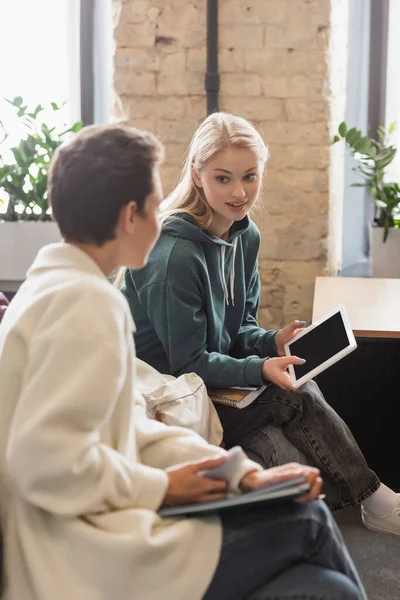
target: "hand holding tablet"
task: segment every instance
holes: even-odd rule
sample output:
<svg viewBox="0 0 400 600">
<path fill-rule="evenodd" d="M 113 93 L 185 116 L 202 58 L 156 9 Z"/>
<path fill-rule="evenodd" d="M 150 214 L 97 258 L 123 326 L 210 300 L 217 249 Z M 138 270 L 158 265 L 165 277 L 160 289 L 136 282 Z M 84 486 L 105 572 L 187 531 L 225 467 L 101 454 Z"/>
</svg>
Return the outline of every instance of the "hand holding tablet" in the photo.
<svg viewBox="0 0 400 600">
<path fill-rule="evenodd" d="M 345 310 L 343 306 L 339 306 L 322 318 L 303 330 L 284 346 L 286 356 L 296 356 L 305 359 L 305 363 L 300 365 L 289 364 L 288 368 L 290 377 L 294 389 L 299 387 L 356 349 L 357 345 Z"/>
</svg>

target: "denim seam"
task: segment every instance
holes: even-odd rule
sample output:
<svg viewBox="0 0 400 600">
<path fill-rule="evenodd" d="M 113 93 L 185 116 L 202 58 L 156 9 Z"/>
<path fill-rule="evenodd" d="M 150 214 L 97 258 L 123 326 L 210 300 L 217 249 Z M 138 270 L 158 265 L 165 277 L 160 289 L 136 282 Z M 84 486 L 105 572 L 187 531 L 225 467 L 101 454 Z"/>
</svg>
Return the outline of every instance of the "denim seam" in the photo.
<svg viewBox="0 0 400 600">
<path fill-rule="evenodd" d="M 229 445 L 232 446 L 237 444 L 243 446 L 243 440 L 246 440 L 248 436 L 254 436 L 262 439 L 268 446 L 270 448 L 273 461 L 273 465 L 277 465 L 277 457 L 275 447 L 268 437 L 261 430 L 257 429 L 252 429 L 243 434 L 237 436 L 229 440 Z M 244 448 L 245 452 L 246 450 L 245 446 Z"/>
<path fill-rule="evenodd" d="M 350 502 L 343 502 L 333 505 L 329 505 L 330 512 L 338 512 L 338 511 L 356 507 L 360 505 L 363 501 L 369 497 L 380 487 L 381 483 L 379 478 L 367 491 L 360 495 L 354 500 Z"/>
<path fill-rule="evenodd" d="M 336 482 L 343 487 L 343 483 L 346 488 L 351 499 L 351 489 L 345 480 L 337 473 L 333 472 L 328 461 L 324 455 L 320 452 L 318 447 L 309 433 L 309 431 L 306 426 L 300 424 L 300 427 L 303 431 L 304 435 L 307 437 L 314 448 L 321 461 Z M 380 485 L 380 481 L 377 477 L 377 481 L 367 490 L 356 498 L 349 501 L 348 502 L 344 501 L 329 507 L 332 512 L 348 508 L 356 507 L 378 489 Z"/>
<path fill-rule="evenodd" d="M 340 475 L 333 470 L 328 459 L 319 447 L 312 436 L 312 435 L 308 428 L 303 424 L 299 423 L 298 426 L 313 448 L 318 457 L 324 465 L 327 470 L 330 474 L 333 479 L 338 483 L 342 483 Z M 348 487 L 347 483 L 344 484 Z"/>
<path fill-rule="evenodd" d="M 351 496 L 351 490 L 348 484 L 340 475 L 340 474 L 333 470 L 326 456 L 322 452 L 314 440 L 310 431 L 305 425 L 299 422 L 297 425 L 310 444 L 319 459 L 330 474 L 332 478 L 341 488 L 345 487 L 350 498 Z M 295 409 L 298 413 L 302 414 L 302 411 L 296 406 L 289 402 L 287 402 L 278 396 L 276 396 L 271 398 L 270 402 L 278 401 L 280 403 Z M 348 503 L 341 503 L 345 506 L 352 507 L 358 504 L 353 500 Z M 331 510 L 340 510 L 337 505 Z M 368 497 L 371 493 L 366 492 Z"/>
<path fill-rule="evenodd" d="M 276 464 L 276 457 L 277 459 L 275 448 L 268 437 L 264 434 L 262 430 L 256 429 L 254 429 L 249 432 L 250 435 L 253 435 L 263 440 L 267 445 L 270 449 L 272 458 L 272 464 Z"/>
</svg>

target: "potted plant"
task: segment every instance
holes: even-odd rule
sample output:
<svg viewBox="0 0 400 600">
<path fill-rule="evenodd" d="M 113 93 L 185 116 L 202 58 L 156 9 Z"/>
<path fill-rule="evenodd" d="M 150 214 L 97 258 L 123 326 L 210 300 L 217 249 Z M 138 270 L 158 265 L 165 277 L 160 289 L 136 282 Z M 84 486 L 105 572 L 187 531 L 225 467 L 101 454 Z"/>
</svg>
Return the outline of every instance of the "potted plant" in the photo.
<svg viewBox="0 0 400 600">
<path fill-rule="evenodd" d="M 59 240 L 60 236 L 57 226 L 52 220 L 51 212 L 48 205 L 47 186 L 47 175 L 51 159 L 57 147 L 72 134 L 76 132 L 83 126 L 80 121 L 69 127 L 65 126 L 61 131 L 56 126 L 50 126 L 41 119 L 44 106 L 39 105 L 31 111 L 21 97 L 16 97 L 12 101 L 6 100 L 15 110 L 17 120 L 22 132 L 19 144 L 6 152 L 5 141 L 9 135 L 0 121 L 0 235 L 2 251 L 0 255 L 0 280 L 22 282 L 27 270 L 41 246 Z M 49 114 L 58 112 L 62 107 L 53 102 L 49 106 Z"/>
<path fill-rule="evenodd" d="M 386 169 L 396 156 L 397 148 L 390 144 L 390 135 L 395 131 L 395 124 L 391 124 L 387 130 L 383 126 L 378 127 L 377 140 L 369 136 L 363 136 L 360 130 L 354 127 L 349 129 L 346 123 L 342 122 L 339 126 L 338 131 L 334 138 L 333 143 L 344 141 L 349 149 L 357 164 L 353 170 L 365 181 L 361 183 L 354 183 L 353 186 L 364 187 L 370 191 L 374 202 L 375 212 L 371 230 L 371 242 L 372 276 L 377 277 L 400 277 L 400 187 L 398 183 L 387 180 Z"/>
</svg>

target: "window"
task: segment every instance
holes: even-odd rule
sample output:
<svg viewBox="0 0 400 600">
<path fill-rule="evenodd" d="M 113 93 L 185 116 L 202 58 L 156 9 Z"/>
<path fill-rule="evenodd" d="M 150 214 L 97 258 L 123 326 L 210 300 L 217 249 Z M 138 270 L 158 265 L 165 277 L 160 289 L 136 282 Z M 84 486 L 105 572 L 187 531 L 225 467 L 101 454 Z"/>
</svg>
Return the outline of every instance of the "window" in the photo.
<svg viewBox="0 0 400 600">
<path fill-rule="evenodd" d="M 397 127 L 391 142 L 399 148 L 396 157 L 387 170 L 388 180 L 400 182 L 400 82 L 399 71 L 400 41 L 400 0 L 390 0 L 389 11 L 389 24 L 388 41 L 386 91 L 386 126 L 393 122 L 397 122 Z"/>
<path fill-rule="evenodd" d="M 0 84 L 0 117 L 5 128 L 12 133 L 6 141 L 6 146 L 10 147 L 18 142 L 20 132 L 14 118 L 14 111 L 3 98 L 11 99 L 21 95 L 30 108 L 40 104 L 44 105 L 53 102 L 60 104 L 67 102 L 60 114 L 50 112 L 53 124 L 71 123 L 80 120 L 79 45 L 79 0 L 41 0 L 37 3 L 30 0 L 14 0 L 0 4 L 0 54 L 2 61 Z M 49 113 L 42 111 L 43 120 L 50 119 Z"/>
</svg>

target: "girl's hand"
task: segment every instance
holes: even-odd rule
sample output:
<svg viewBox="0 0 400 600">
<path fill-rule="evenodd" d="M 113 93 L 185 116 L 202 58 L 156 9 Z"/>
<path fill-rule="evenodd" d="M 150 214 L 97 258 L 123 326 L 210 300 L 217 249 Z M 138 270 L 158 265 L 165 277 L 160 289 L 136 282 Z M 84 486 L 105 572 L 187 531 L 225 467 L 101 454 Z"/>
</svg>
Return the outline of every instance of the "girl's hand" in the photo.
<svg viewBox="0 0 400 600">
<path fill-rule="evenodd" d="M 315 500 L 320 496 L 322 485 L 322 481 L 319 470 L 315 468 L 294 463 L 287 464 L 262 471 L 253 471 L 245 475 L 242 479 L 239 485 L 240 489 L 244 492 L 255 490 L 300 477 L 305 477 L 305 482 L 310 484 L 310 491 L 304 496 L 297 499 L 298 502 L 305 502 Z"/>
<path fill-rule="evenodd" d="M 183 504 L 204 502 L 221 499 L 226 496 L 227 488 L 227 482 L 222 480 L 215 480 L 205 477 L 201 473 L 221 465 L 227 460 L 227 456 L 221 456 L 223 457 L 202 459 L 179 466 L 168 469 L 166 471 L 169 481 L 168 488 L 162 506 L 182 505 Z"/>
<path fill-rule="evenodd" d="M 285 327 L 283 329 L 279 330 L 275 337 L 275 344 L 278 356 L 285 356 L 284 345 L 292 339 L 299 333 L 300 333 L 307 323 L 304 321 L 295 320 Z"/>
<path fill-rule="evenodd" d="M 289 364 L 299 365 L 304 364 L 304 360 L 298 357 L 293 356 L 285 357 L 271 358 L 264 362 L 262 368 L 262 376 L 265 381 L 269 381 L 277 385 L 284 390 L 296 391 L 292 384 L 287 368 Z"/>
</svg>

